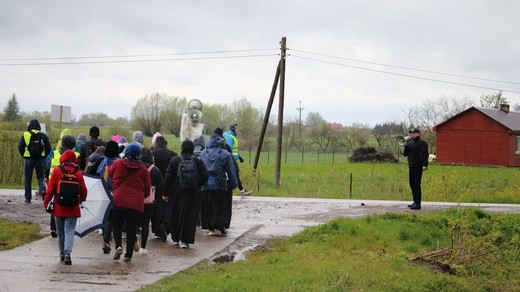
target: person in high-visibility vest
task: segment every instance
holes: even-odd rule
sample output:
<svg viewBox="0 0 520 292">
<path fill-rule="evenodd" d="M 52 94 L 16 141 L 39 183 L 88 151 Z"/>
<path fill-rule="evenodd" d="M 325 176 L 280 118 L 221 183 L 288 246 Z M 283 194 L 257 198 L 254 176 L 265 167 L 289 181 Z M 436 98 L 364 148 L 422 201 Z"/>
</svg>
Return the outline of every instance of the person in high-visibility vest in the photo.
<svg viewBox="0 0 520 292">
<path fill-rule="evenodd" d="M 35 170 L 38 184 L 38 193 L 41 194 L 45 192 L 44 181 L 44 162 L 45 158 L 51 152 L 51 148 L 48 136 L 45 133 L 41 132 L 41 127 L 39 121 L 36 119 L 32 119 L 28 124 L 27 131 L 24 132 L 19 142 L 18 149 L 20 154 L 24 159 L 24 175 L 25 203 L 31 203 L 32 197 L 32 178 L 33 170 Z M 43 146 L 43 150 L 37 155 L 33 155 L 32 158 L 28 148 L 30 143 L 31 135 L 39 133 Z"/>
<path fill-rule="evenodd" d="M 229 131 L 224 132 L 222 135 L 230 149 L 231 149 L 231 153 L 235 160 L 239 160 L 242 164 L 244 161 L 240 154 L 238 150 L 238 141 L 236 132 L 238 128 L 238 124 L 234 123 L 229 126 Z M 238 185 L 241 195 L 249 195 L 253 192 L 252 191 L 244 189 L 242 186 L 239 176 L 239 171 L 238 164 L 236 164 L 237 175 L 238 177 L 239 183 Z M 219 134 L 220 136 L 220 133 L 216 133 Z M 219 129 L 221 128 L 216 128 Z"/>
</svg>

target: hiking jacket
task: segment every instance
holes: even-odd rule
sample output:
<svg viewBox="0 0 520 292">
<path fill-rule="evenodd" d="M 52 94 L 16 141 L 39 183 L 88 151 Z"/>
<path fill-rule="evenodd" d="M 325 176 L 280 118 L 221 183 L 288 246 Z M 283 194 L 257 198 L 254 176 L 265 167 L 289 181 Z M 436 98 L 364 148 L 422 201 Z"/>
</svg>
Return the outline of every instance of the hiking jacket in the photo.
<svg viewBox="0 0 520 292">
<path fill-rule="evenodd" d="M 221 148 L 221 140 L 219 136 L 218 139 L 210 139 L 205 150 L 202 151 L 199 157 L 204 163 L 208 171 L 209 177 L 207 182 L 202 186 L 202 190 L 215 190 L 219 189 L 224 190 L 232 189 L 238 185 L 238 180 L 235 167 L 233 163 L 233 159 L 229 152 Z"/>
<path fill-rule="evenodd" d="M 114 208 L 126 208 L 135 210 L 142 213 L 144 209 L 144 198 L 150 195 L 151 181 L 149 172 L 140 160 L 135 160 L 126 157 L 117 160 L 108 168 L 108 176 L 112 178 L 112 191 L 114 199 Z"/>
<path fill-rule="evenodd" d="M 239 152 L 238 151 L 238 140 L 236 137 L 236 132 L 232 131 L 233 130 L 229 130 L 223 133 L 223 137 L 231 149 L 232 154 L 235 160 L 238 160 L 240 156 Z"/>
<path fill-rule="evenodd" d="M 46 208 L 51 200 L 53 198 L 53 208 L 52 215 L 58 217 L 81 217 L 80 204 L 86 200 L 87 196 L 87 187 L 86 187 L 83 175 L 77 164 L 77 160 L 75 152 L 71 150 L 67 150 L 62 154 L 60 156 L 60 162 L 67 171 L 74 171 L 79 183 L 79 204 L 75 206 L 64 206 L 57 203 L 57 195 L 56 197 L 59 182 L 63 173 L 60 167 L 56 167 L 52 172 L 44 199 L 44 207 Z"/>
<path fill-rule="evenodd" d="M 413 167 L 422 168 L 423 166 L 428 167 L 428 146 L 427 142 L 423 140 L 419 136 L 414 139 L 407 145 L 405 146 L 404 150 L 403 155 L 408 157 L 408 163 L 409 167 Z"/>
<path fill-rule="evenodd" d="M 34 119 L 29 122 L 26 133 L 24 132 L 19 142 L 18 149 L 20 154 L 23 158 L 30 159 L 30 155 L 27 147 L 30 140 L 31 135 L 30 131 L 37 133 L 41 131 L 41 127 L 38 120 Z M 48 136 L 43 132 L 41 133 L 44 143 L 44 150 L 42 153 L 41 157 L 35 158 L 37 160 L 44 159 L 50 154 L 51 150 L 50 142 Z"/>
</svg>

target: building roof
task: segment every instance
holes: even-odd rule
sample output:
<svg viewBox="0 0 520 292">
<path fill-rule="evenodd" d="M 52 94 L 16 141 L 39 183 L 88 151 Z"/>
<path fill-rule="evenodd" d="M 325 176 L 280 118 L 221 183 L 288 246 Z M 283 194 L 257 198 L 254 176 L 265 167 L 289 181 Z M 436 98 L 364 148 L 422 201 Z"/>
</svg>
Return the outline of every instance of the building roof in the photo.
<svg viewBox="0 0 520 292">
<path fill-rule="evenodd" d="M 471 107 L 450 118 L 433 127 L 434 131 L 439 126 L 460 116 L 471 110 L 476 110 L 482 113 L 512 131 L 516 132 L 520 132 L 520 112 L 511 111 L 507 112 L 503 110 L 499 109 L 483 108 L 475 107 Z"/>
</svg>

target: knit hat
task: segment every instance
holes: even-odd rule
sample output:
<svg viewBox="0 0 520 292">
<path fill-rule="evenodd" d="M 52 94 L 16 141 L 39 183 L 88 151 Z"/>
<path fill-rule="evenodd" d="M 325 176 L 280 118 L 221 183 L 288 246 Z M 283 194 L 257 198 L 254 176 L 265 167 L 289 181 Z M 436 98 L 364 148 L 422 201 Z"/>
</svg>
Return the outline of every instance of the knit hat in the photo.
<svg viewBox="0 0 520 292">
<path fill-rule="evenodd" d="M 125 152 L 124 150 L 125 155 L 123 156 L 136 160 L 140 160 L 141 158 L 141 150 L 140 146 L 134 143 L 130 143 L 132 144 L 128 144 L 125 148 Z"/>
</svg>

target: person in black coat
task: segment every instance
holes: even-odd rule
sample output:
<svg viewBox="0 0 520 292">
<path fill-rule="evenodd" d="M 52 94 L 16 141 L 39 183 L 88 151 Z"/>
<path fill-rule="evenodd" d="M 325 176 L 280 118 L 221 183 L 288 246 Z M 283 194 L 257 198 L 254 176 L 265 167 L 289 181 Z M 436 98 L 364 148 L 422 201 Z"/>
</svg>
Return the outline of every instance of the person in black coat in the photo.
<svg viewBox="0 0 520 292">
<path fill-rule="evenodd" d="M 80 145 L 80 154 L 78 158 L 80 168 L 84 171 L 86 167 L 88 162 L 88 158 L 99 146 L 103 146 L 106 147 L 106 141 L 104 141 L 99 139 L 100 133 L 100 129 L 96 126 L 94 126 L 89 129 L 90 140 Z"/>
<path fill-rule="evenodd" d="M 154 163 L 161 171 L 163 178 L 165 177 L 167 168 L 172 158 L 177 155 L 177 153 L 167 148 L 167 140 L 163 136 L 159 136 L 156 138 L 154 150 L 152 152 L 154 160 Z"/>
<path fill-rule="evenodd" d="M 159 232 L 157 227 L 158 223 L 162 223 L 162 218 L 157 219 L 157 204 L 160 204 L 163 199 L 163 178 L 160 169 L 153 164 L 154 160 L 150 148 L 142 147 L 141 150 L 141 159 L 144 165 L 148 170 L 150 174 L 152 188 L 150 196 L 144 200 L 144 210 L 141 223 L 141 243 L 140 254 L 143 255 L 147 254 L 146 247 L 149 234 L 150 222 L 152 227 L 152 233 L 158 234 Z"/>
<path fill-rule="evenodd" d="M 171 160 L 167 169 L 164 184 L 164 194 L 168 199 L 168 207 L 171 211 L 170 231 L 173 242 L 183 248 L 189 248 L 189 244 L 194 244 L 196 228 L 198 222 L 201 199 L 201 187 L 205 184 L 208 179 L 208 172 L 203 161 L 194 155 L 194 143 L 189 140 L 185 140 L 181 146 L 181 154 L 175 157 Z M 197 169 L 198 177 L 197 186 L 190 189 L 181 189 L 179 181 L 179 165 L 182 159 L 190 159 L 194 161 Z"/>
<path fill-rule="evenodd" d="M 422 197 L 421 186 L 422 173 L 428 169 L 428 144 L 420 138 L 420 130 L 416 128 L 409 131 L 411 135 L 412 139 L 405 142 L 404 147 L 404 156 L 408 157 L 409 173 L 409 182 L 413 198 L 413 203 L 407 206 L 413 210 L 421 210 L 421 201 Z"/>
</svg>

